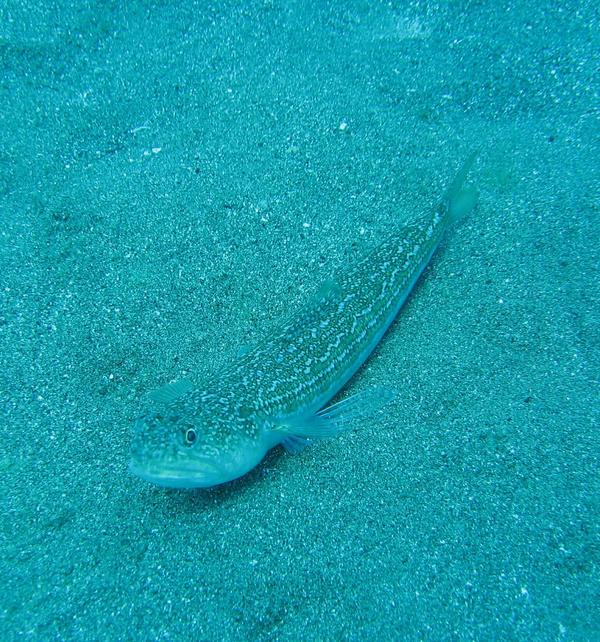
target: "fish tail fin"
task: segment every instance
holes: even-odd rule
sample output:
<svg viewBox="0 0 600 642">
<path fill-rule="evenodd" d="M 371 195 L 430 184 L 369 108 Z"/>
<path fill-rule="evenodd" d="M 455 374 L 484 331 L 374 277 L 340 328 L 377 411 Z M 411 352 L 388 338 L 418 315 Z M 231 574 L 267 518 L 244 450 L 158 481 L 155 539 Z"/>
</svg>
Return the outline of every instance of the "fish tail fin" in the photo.
<svg viewBox="0 0 600 642">
<path fill-rule="evenodd" d="M 479 151 L 474 151 L 469 156 L 456 175 L 450 186 L 445 193 L 443 197 L 440 205 L 447 213 L 451 224 L 460 220 L 466 216 L 474 207 L 477 201 L 478 195 L 477 189 L 474 186 L 464 185 L 465 179 L 475 160 Z"/>
</svg>

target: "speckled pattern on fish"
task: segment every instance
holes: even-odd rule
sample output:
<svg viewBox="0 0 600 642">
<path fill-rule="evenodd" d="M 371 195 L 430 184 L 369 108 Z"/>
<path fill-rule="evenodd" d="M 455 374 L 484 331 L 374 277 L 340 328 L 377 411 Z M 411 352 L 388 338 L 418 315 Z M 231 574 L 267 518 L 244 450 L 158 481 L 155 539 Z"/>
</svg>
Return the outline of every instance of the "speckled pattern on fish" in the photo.
<svg viewBox="0 0 600 642">
<path fill-rule="evenodd" d="M 471 155 L 437 207 L 416 221 L 400 228 L 350 269 L 328 280 L 316 295 L 276 331 L 204 386 L 196 387 L 185 381 L 165 387 L 154 396 L 157 410 L 138 418 L 132 450 L 131 470 L 142 478 L 160 485 L 176 487 L 207 487 L 239 477 L 259 463 L 268 449 L 282 443 L 289 452 L 298 452 L 312 440 L 333 436 L 352 425 L 354 419 L 372 411 L 390 399 L 389 390 L 365 391 L 322 410 L 325 405 L 347 382 L 370 354 L 394 319 L 451 223 L 471 209 L 477 199 L 474 190 L 461 187 L 473 159 Z"/>
</svg>

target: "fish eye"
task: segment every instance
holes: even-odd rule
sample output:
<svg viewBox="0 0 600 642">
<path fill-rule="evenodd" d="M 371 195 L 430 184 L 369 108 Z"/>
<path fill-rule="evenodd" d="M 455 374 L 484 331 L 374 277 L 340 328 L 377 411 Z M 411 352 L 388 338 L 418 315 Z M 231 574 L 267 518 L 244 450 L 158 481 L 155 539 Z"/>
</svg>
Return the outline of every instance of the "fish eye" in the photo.
<svg viewBox="0 0 600 642">
<path fill-rule="evenodd" d="M 197 438 L 197 434 L 195 430 L 196 429 L 190 428 L 186 430 L 185 435 L 185 441 L 186 445 L 193 445 L 195 442 Z"/>
</svg>

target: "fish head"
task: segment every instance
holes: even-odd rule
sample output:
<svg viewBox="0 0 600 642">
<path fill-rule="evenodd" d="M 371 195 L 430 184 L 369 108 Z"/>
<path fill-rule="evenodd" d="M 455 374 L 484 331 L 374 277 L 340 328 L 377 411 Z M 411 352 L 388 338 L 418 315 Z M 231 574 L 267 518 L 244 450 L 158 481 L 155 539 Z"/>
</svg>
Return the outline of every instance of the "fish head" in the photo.
<svg viewBox="0 0 600 642">
<path fill-rule="evenodd" d="M 224 401 L 213 396 L 200 393 L 182 401 L 169 404 L 160 410 L 142 415 L 136 420 L 131 451 L 130 471 L 145 480 L 160 486 L 175 488 L 205 488 L 228 482 L 241 476 L 259 463 L 268 448 L 260 437 L 260 432 L 255 424 L 246 417 L 232 411 Z"/>
</svg>

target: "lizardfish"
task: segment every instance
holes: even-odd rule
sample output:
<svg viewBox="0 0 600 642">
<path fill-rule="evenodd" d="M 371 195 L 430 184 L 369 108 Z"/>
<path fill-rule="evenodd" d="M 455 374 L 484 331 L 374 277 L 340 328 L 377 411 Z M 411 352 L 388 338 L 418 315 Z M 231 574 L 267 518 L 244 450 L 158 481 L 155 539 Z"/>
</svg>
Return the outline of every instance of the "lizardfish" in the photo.
<svg viewBox="0 0 600 642">
<path fill-rule="evenodd" d="M 137 419 L 131 453 L 130 470 L 143 479 L 162 486 L 181 488 L 211 487 L 238 478 L 256 466 L 270 448 L 280 444 L 290 453 L 299 453 L 309 442 L 334 436 L 355 424 L 355 420 L 388 402 L 393 395 L 386 388 L 360 392 L 332 405 L 326 405 L 344 386 L 372 352 L 394 319 L 452 223 L 474 207 L 477 197 L 475 190 L 462 184 L 474 159 L 472 154 L 436 207 L 416 221 L 400 228 L 350 269 L 329 279 L 311 300 L 268 337 L 240 357 L 236 363 L 199 387 L 186 380 L 167 385 L 152 396 L 156 408 Z"/>
</svg>

